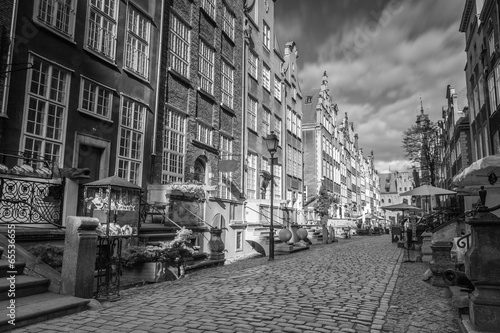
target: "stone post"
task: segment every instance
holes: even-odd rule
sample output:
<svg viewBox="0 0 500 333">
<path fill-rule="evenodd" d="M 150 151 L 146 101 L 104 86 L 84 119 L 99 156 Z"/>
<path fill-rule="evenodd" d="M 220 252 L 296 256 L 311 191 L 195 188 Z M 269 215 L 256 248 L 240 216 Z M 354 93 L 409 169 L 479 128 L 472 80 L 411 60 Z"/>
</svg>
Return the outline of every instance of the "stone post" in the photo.
<svg viewBox="0 0 500 333">
<path fill-rule="evenodd" d="M 85 298 L 93 298 L 93 293 L 94 277 L 97 246 L 97 236 L 96 229 L 99 223 L 97 218 L 86 217 L 68 216 L 66 220 L 66 229 L 63 262 L 61 277 L 62 281 L 62 293 L 65 294 Z"/>
<path fill-rule="evenodd" d="M 432 238 L 432 233 L 427 231 L 421 234 L 422 238 L 422 246 L 421 250 L 422 254 L 422 261 L 427 262 L 431 260 L 432 256 L 432 250 L 431 246 Z"/>
<path fill-rule="evenodd" d="M 292 235 L 291 242 L 295 244 L 296 243 L 299 241 L 299 238 L 297 234 L 297 230 L 299 229 L 299 225 L 295 223 L 290 226 L 290 231 L 291 229 Z"/>
<path fill-rule="evenodd" d="M 225 245 L 221 237 L 222 233 L 222 229 L 216 228 L 211 228 L 210 230 L 211 238 L 208 243 L 208 248 L 210 252 L 209 255 L 209 259 L 212 260 L 223 260 L 225 256 L 223 252 L 225 248 Z"/>
<path fill-rule="evenodd" d="M 465 271 L 467 276 L 475 287 L 474 291 L 469 294 L 469 310 L 471 321 L 476 330 L 497 332 L 500 325 L 500 242 L 500 219 L 493 214 L 488 212 L 487 207 L 484 207 L 486 193 L 483 189 L 479 193 L 482 201 L 482 205 L 475 216 L 465 222 L 471 226 L 471 248 L 465 253 Z"/>
<path fill-rule="evenodd" d="M 433 274 L 433 278 L 431 282 L 434 286 L 447 287 L 442 278 L 444 272 L 449 269 L 454 269 L 455 265 L 451 258 L 451 254 L 452 242 L 436 242 L 431 245 L 432 253 L 432 259 L 429 264 L 431 270 Z"/>
</svg>

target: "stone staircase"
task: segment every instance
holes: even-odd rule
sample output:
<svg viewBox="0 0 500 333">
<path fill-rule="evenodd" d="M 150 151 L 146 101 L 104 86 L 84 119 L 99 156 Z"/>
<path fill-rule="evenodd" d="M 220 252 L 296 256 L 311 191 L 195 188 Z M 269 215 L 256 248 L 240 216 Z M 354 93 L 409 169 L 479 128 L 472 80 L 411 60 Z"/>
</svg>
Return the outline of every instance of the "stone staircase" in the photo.
<svg viewBox="0 0 500 333">
<path fill-rule="evenodd" d="M 0 332 L 6 331 L 74 313 L 86 310 L 89 300 L 76 297 L 58 294 L 48 291 L 50 279 L 34 277 L 22 274 L 26 264 L 17 262 L 11 270 L 7 260 L 0 258 Z M 14 319 L 15 326 L 10 323 Z M 10 279 L 12 275 L 16 279 Z M 18 273 L 12 274 L 13 270 Z"/>
</svg>

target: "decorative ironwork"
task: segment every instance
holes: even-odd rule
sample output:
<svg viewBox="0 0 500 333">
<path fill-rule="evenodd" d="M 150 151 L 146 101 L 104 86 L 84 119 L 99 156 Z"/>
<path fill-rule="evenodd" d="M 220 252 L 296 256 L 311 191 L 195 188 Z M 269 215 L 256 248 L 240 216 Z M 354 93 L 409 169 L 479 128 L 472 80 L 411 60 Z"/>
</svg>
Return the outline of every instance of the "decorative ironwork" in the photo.
<svg viewBox="0 0 500 333">
<path fill-rule="evenodd" d="M 471 233 L 470 233 L 460 237 L 457 241 L 457 246 L 460 248 L 465 248 L 468 250 L 470 247 L 470 241 Z"/>
<path fill-rule="evenodd" d="M 61 216 L 63 195 L 64 191 L 64 184 L 51 183 L 7 178 L 0 178 L 0 223 L 33 224 L 47 223 L 57 226 L 62 226 Z"/>
<path fill-rule="evenodd" d="M 123 239 L 128 237 L 126 236 L 98 236 L 97 248 L 96 269 L 97 273 L 96 280 L 97 285 L 96 288 L 95 298 L 99 300 L 115 301 L 120 299 L 120 286 L 121 264 L 121 255 Z"/>
</svg>

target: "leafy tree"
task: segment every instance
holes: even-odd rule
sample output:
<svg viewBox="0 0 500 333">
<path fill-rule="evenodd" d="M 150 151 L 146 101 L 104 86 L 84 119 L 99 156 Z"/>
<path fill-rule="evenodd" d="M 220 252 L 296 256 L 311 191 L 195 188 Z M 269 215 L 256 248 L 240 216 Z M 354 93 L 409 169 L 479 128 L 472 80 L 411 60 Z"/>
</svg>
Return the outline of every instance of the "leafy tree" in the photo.
<svg viewBox="0 0 500 333">
<path fill-rule="evenodd" d="M 422 172 L 422 181 L 428 181 L 433 186 L 435 187 L 437 172 L 441 163 L 441 139 L 438 125 L 428 120 L 421 123 L 413 125 L 404 132 L 402 146 L 406 152 L 405 156 L 418 166 Z"/>
<path fill-rule="evenodd" d="M 314 205 L 314 210 L 316 214 L 320 217 L 320 223 L 322 227 L 323 243 L 327 243 L 328 239 L 327 223 L 329 215 L 330 210 L 334 204 L 338 203 L 338 199 L 332 194 L 328 192 L 327 188 L 324 183 L 322 183 L 317 199 Z"/>
</svg>

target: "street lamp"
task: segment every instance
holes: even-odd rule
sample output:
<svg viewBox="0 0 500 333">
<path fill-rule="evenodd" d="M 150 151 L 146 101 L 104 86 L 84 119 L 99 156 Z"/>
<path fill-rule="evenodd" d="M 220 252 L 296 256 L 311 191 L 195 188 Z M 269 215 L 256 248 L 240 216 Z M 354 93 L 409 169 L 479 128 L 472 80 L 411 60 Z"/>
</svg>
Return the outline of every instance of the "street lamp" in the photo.
<svg viewBox="0 0 500 333">
<path fill-rule="evenodd" d="M 274 155 L 277 151 L 279 140 L 276 134 L 272 130 L 271 133 L 267 135 L 265 139 L 267 147 L 271 157 L 271 164 L 270 162 L 271 170 L 271 182 L 270 187 L 271 185 L 270 197 L 271 195 L 270 202 L 270 232 L 269 255 L 269 261 L 274 260 L 274 237 L 273 214 L 273 208 L 274 186 Z"/>
</svg>

